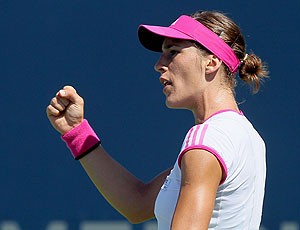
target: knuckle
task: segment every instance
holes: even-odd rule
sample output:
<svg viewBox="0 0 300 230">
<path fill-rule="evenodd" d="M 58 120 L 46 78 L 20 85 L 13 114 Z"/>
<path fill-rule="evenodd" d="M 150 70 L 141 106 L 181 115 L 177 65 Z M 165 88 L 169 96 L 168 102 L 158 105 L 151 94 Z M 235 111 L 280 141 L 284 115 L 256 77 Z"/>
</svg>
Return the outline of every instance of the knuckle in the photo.
<svg viewBox="0 0 300 230">
<path fill-rule="evenodd" d="M 55 108 L 51 105 L 48 106 L 46 111 L 48 116 L 51 115 L 55 115 L 56 113 L 56 109 L 53 109 Z"/>
<path fill-rule="evenodd" d="M 79 101 L 81 105 L 84 105 L 84 99 L 81 97 L 79 97 Z"/>
<path fill-rule="evenodd" d="M 55 96 L 54 98 L 52 98 L 50 102 L 52 106 L 53 105 L 57 103 L 57 100 Z"/>
<path fill-rule="evenodd" d="M 60 100 L 61 105 L 65 107 L 69 105 L 70 101 L 66 99 L 63 98 L 61 99 Z"/>
<path fill-rule="evenodd" d="M 48 105 L 46 109 L 46 113 L 49 114 L 50 112 L 50 105 Z"/>
<path fill-rule="evenodd" d="M 76 91 L 74 87 L 69 85 L 67 85 L 62 88 L 65 90 L 66 90 L 70 91 L 74 93 L 76 93 Z"/>
</svg>

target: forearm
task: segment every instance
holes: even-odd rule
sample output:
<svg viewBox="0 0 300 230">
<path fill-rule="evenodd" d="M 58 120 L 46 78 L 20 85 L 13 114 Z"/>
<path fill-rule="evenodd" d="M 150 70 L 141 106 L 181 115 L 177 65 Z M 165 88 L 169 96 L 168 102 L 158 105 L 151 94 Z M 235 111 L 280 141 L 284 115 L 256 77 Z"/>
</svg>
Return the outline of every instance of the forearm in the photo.
<svg viewBox="0 0 300 230">
<path fill-rule="evenodd" d="M 108 155 L 103 147 L 100 144 L 100 146 L 81 159 L 80 162 L 90 178 L 93 182 L 99 191 L 110 204 L 130 221 L 135 223 L 144 221 L 154 217 L 154 212 L 153 214 L 155 200 L 160 187 L 168 173 L 168 170 L 157 177 L 151 182 L 146 184 L 137 178 Z"/>
<path fill-rule="evenodd" d="M 100 140 L 88 123 L 84 118 L 84 102 L 83 98 L 79 96 L 74 88 L 70 86 L 66 86 L 57 92 L 49 104 L 46 111 L 49 119 L 54 128 L 59 132 L 69 148 L 74 158 L 79 160 L 89 176 L 100 192 L 108 201 L 111 205 L 132 222 L 140 222 L 151 218 L 155 215 L 153 214 L 155 199 L 161 186 L 169 171 L 168 169 L 155 178 L 149 183 L 145 184 L 134 176 L 109 156 L 100 144 Z"/>
<path fill-rule="evenodd" d="M 137 202 L 133 202 L 134 199 L 138 199 L 140 193 L 144 185 L 144 184 L 129 172 L 107 154 L 103 147 L 100 146 L 86 156 L 81 159 L 80 162 L 88 175 L 95 185 L 99 191 L 107 200 L 111 205 L 124 215 L 126 216 L 133 211 L 127 210 L 130 208 L 135 209 L 131 205 Z"/>
</svg>

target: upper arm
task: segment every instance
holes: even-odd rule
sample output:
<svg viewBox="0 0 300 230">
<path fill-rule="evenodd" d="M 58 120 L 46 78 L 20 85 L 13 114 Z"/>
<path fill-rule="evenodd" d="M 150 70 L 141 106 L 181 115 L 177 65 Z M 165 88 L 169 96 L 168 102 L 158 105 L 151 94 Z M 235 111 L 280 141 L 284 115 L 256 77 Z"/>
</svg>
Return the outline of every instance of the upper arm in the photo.
<svg viewBox="0 0 300 230">
<path fill-rule="evenodd" d="M 181 161 L 181 187 L 180 192 L 172 222 L 172 229 L 207 229 L 209 224 L 214 206 L 214 204 L 218 187 L 222 178 L 222 169 L 216 157 L 208 151 L 200 149 L 193 149 L 184 154 Z"/>
</svg>

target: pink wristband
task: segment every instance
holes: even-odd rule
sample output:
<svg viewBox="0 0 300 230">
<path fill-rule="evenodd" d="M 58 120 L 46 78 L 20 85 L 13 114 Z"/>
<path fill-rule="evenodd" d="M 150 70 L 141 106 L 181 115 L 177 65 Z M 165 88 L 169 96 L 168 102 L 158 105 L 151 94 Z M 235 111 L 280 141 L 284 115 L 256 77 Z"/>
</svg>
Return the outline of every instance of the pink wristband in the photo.
<svg viewBox="0 0 300 230">
<path fill-rule="evenodd" d="M 89 124 L 87 120 L 84 119 L 81 124 L 72 129 L 65 134 L 61 137 L 65 142 L 70 150 L 71 150 L 72 154 L 76 160 L 78 160 L 86 155 L 96 148 L 100 143 L 100 141 L 96 134 Z"/>
</svg>

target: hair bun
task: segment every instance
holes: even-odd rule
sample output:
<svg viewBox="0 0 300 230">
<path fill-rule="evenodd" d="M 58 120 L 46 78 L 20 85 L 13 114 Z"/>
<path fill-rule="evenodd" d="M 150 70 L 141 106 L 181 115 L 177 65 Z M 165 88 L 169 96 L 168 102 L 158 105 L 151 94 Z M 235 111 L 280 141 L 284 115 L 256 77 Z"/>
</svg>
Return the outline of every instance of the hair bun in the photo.
<svg viewBox="0 0 300 230">
<path fill-rule="evenodd" d="M 239 73 L 240 78 L 245 82 L 249 84 L 251 88 L 253 93 L 257 93 L 259 90 L 261 81 L 266 78 L 268 77 L 268 72 L 266 64 L 262 62 L 262 61 L 259 57 L 252 53 L 253 54 L 246 54 L 244 58 L 241 62 Z"/>
</svg>

